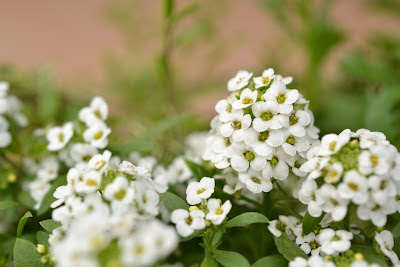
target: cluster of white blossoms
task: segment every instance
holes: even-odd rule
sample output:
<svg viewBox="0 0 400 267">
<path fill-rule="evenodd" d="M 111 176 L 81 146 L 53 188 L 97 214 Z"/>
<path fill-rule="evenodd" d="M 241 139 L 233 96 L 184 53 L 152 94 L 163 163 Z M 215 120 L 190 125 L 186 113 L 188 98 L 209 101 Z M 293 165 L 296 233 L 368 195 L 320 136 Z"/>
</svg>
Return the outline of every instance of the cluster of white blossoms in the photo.
<svg viewBox="0 0 400 267">
<path fill-rule="evenodd" d="M 212 224 L 215 225 L 220 225 L 226 218 L 232 207 L 231 201 L 227 200 L 223 205 L 220 199 L 210 198 L 214 192 L 215 186 L 215 180 L 212 178 L 204 177 L 198 182 L 191 182 L 186 189 L 186 199 L 190 206 L 189 210 L 179 209 L 174 210 L 171 215 L 171 220 L 176 226 L 177 231 L 181 236 L 186 237 L 191 235 L 197 230 L 201 230 Z"/>
<path fill-rule="evenodd" d="M 352 241 L 355 235 L 359 235 L 361 239 L 365 238 L 355 229 L 351 228 L 350 231 L 340 230 L 335 230 L 329 227 L 333 221 L 331 215 L 325 215 L 320 223 L 315 230 L 306 235 L 303 232 L 302 222 L 294 216 L 286 216 L 280 215 L 278 220 L 270 220 L 268 228 L 270 232 L 277 237 L 285 236 L 296 243 L 310 258 L 307 260 L 299 257 L 289 263 L 289 266 L 307 266 L 316 267 L 325 266 L 329 267 L 332 266 L 371 267 L 380 265 L 373 264 L 369 264 L 364 260 L 364 256 L 360 253 L 354 253 L 351 249 Z M 393 251 L 394 241 L 392 233 L 386 230 L 375 234 L 375 240 L 377 243 L 381 254 L 389 258 L 393 265 L 399 264 L 399 260 L 397 254 Z"/>
<path fill-rule="evenodd" d="M 6 147 L 10 145 L 12 141 L 12 137 L 9 131 L 10 123 L 12 121 L 16 123 L 20 127 L 25 127 L 28 125 L 28 121 L 25 115 L 21 111 L 22 107 L 22 103 L 16 96 L 12 95 L 8 95 L 9 85 L 6 81 L 0 81 L 0 148 Z"/>
<path fill-rule="evenodd" d="M 213 162 L 218 169 L 224 169 L 231 167 L 238 175 L 237 182 L 230 184 L 235 184 L 238 190 L 246 186 L 252 193 L 267 192 L 272 189 L 271 179 L 285 180 L 288 176 L 291 169 L 298 176 L 305 175 L 297 169 L 305 160 L 306 152 L 313 146 L 319 143 L 318 138 L 319 129 L 314 126 L 314 119 L 307 100 L 295 89 L 287 89 L 287 85 L 292 81 L 291 77 L 284 78 L 280 75 L 274 74 L 274 70 L 271 68 L 264 71 L 261 77 L 253 77 L 252 73 L 245 71 L 239 71 L 235 77 L 228 82 L 228 90 L 233 93 L 226 99 L 219 101 L 216 106 L 217 116 L 211 121 L 211 128 L 206 143 L 203 159 Z"/>
<path fill-rule="evenodd" d="M 307 179 L 302 184 L 298 196 L 300 201 L 308 206 L 308 213 L 315 218 L 321 216 L 323 212 L 331 215 L 334 221 L 342 221 L 348 212 L 349 203 L 354 203 L 357 208 L 357 217 L 362 220 L 371 220 L 375 226 L 381 227 L 386 224 L 387 216 L 398 211 L 400 206 L 396 198 L 400 191 L 400 155 L 397 149 L 387 141 L 384 134 L 361 129 L 354 133 L 347 129 L 338 134 L 329 134 L 323 137 L 320 146 L 312 148 L 307 154 L 307 161 L 300 167 L 300 171 L 308 173 Z"/>
<path fill-rule="evenodd" d="M 54 209 L 52 216 L 55 221 L 61 222 L 62 226 L 54 230 L 49 240 L 51 246 L 50 251 L 55 260 L 57 266 L 100 266 L 98 255 L 111 247 L 117 247 L 121 256 L 108 265 L 113 266 L 119 263 L 125 266 L 148 266 L 164 258 L 174 251 L 178 243 L 178 237 L 173 227 L 167 225 L 155 218 L 159 213 L 160 193 L 165 192 L 167 187 L 160 185 L 151 179 L 149 171 L 146 167 L 138 167 L 127 161 L 119 162 L 111 157 L 111 153 L 107 150 L 100 154 L 93 155 L 85 167 L 81 165 L 70 169 L 67 175 L 67 185 L 58 187 L 54 195 L 57 200 L 51 205 Z"/>
<path fill-rule="evenodd" d="M 81 168 L 85 168 L 92 156 L 98 153 L 98 149 L 102 149 L 106 147 L 108 143 L 108 136 L 112 130 L 104 123 L 108 116 L 108 105 L 102 97 L 97 96 L 93 98 L 89 106 L 82 108 L 79 113 L 79 121 L 67 122 L 64 125 L 52 127 L 48 129 L 38 129 L 35 131 L 36 135 L 45 135 L 47 142 L 47 150 L 54 153 L 35 160 L 28 158 L 24 160 L 26 172 L 35 175 L 35 179 L 24 186 L 29 189 L 32 197 L 36 201 L 35 208 L 39 208 L 44 197 L 50 188 L 50 182 L 57 178 L 59 166 L 61 162 L 69 167 L 75 166 Z"/>
</svg>

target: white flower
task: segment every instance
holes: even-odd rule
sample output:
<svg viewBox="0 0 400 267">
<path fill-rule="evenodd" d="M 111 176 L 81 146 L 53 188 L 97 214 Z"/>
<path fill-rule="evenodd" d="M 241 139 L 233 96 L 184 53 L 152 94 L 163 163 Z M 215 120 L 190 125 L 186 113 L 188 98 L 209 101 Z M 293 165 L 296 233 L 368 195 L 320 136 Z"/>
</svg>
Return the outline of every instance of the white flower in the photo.
<svg viewBox="0 0 400 267">
<path fill-rule="evenodd" d="M 257 100 L 258 92 L 257 90 L 253 91 L 247 88 L 241 92 L 240 99 L 235 101 L 232 103 L 232 107 L 239 110 L 239 109 L 243 109 L 248 107 L 254 104 Z"/>
<path fill-rule="evenodd" d="M 250 166 L 253 170 L 257 171 L 260 171 L 265 167 L 266 163 L 266 157 L 264 156 L 258 155 L 254 150 L 254 149 L 243 144 L 243 145 L 235 143 L 236 144 L 232 146 L 232 151 L 233 149 L 234 153 L 231 159 L 231 165 L 233 169 L 239 172 L 243 172 L 247 170 Z"/>
<path fill-rule="evenodd" d="M 257 172 L 251 169 L 250 169 L 246 172 L 239 172 L 239 180 L 244 184 L 245 184 L 248 190 L 255 194 L 263 192 L 267 192 L 271 191 L 273 187 L 271 181 L 268 179 L 264 178 L 262 173 L 261 172 Z"/>
<path fill-rule="evenodd" d="M 360 129 L 356 131 L 356 133 L 352 136 L 360 138 L 358 139 L 360 139 L 359 145 L 360 143 L 360 148 L 365 149 L 367 149 L 371 147 L 379 144 L 383 144 L 386 145 L 390 143 L 386 140 L 386 136 L 383 133 L 379 132 L 371 132 L 370 130 L 364 129 Z"/>
<path fill-rule="evenodd" d="M 290 76 L 284 77 L 282 75 L 276 74 L 274 78 L 275 78 L 275 80 L 283 82 L 286 85 L 290 84 L 293 80 L 294 79 Z"/>
<path fill-rule="evenodd" d="M 132 235 L 127 238 L 123 239 L 120 246 L 122 249 L 121 254 L 121 259 L 125 266 L 151 266 L 155 259 L 157 254 L 156 255 L 157 250 L 155 249 L 154 244 L 152 239 L 148 238 L 150 236 L 142 235 Z"/>
<path fill-rule="evenodd" d="M 70 152 L 69 150 L 70 158 L 76 163 L 88 163 L 91 158 L 95 155 L 99 153 L 98 152 L 97 148 L 88 144 L 82 143 L 76 143 L 71 146 Z"/>
<path fill-rule="evenodd" d="M 397 192 L 396 187 L 392 181 L 388 178 L 374 175 L 372 175 L 368 177 L 368 184 L 371 190 L 371 195 L 376 203 L 380 205 L 386 205 L 387 202 L 391 199 L 395 199 Z"/>
<path fill-rule="evenodd" d="M 335 265 L 333 262 L 329 261 L 325 261 L 324 258 L 318 255 L 315 255 L 308 258 L 308 260 L 301 257 L 296 257 L 293 261 L 289 262 L 289 267 L 335 267 Z"/>
<path fill-rule="evenodd" d="M 186 210 L 181 209 L 177 209 L 172 212 L 171 217 L 171 221 L 176 224 L 176 228 L 179 235 L 186 237 L 190 235 L 196 230 L 200 230 L 205 228 L 205 221 L 204 219 L 205 215 L 203 211 L 199 210 L 194 210 L 189 212 Z"/>
<path fill-rule="evenodd" d="M 236 143 L 237 142 L 243 141 L 243 133 L 251 124 L 251 118 L 250 114 L 246 114 L 245 116 L 243 110 L 239 110 L 232 114 L 231 121 L 229 122 L 224 123 L 219 129 L 220 133 L 225 137 L 230 137 L 231 135 L 233 139 Z"/>
<path fill-rule="evenodd" d="M 216 104 L 215 109 L 219 115 L 219 120 L 222 122 L 226 122 L 231 121 L 231 117 L 232 113 L 236 112 L 237 110 L 232 107 L 233 102 L 236 101 L 236 97 L 233 95 L 232 95 L 226 99 L 221 100 Z"/>
<path fill-rule="evenodd" d="M 279 117 L 280 121 L 281 124 L 288 129 L 291 134 L 297 137 L 304 137 L 306 134 L 306 129 L 305 127 L 309 125 L 311 121 L 311 118 L 308 112 L 301 110 L 295 110 L 289 115 L 291 116 L 281 116 Z"/>
<path fill-rule="evenodd" d="M 104 122 L 107 118 L 108 114 L 108 106 L 104 99 L 105 98 L 99 97 L 101 96 L 97 96 L 92 99 L 90 106 L 86 107 L 80 110 L 79 115 L 79 119 L 83 122 L 88 126 L 91 125 L 99 120 Z"/>
<path fill-rule="evenodd" d="M 310 179 L 314 179 L 318 178 L 322 175 L 323 171 L 323 170 L 327 165 L 328 164 L 330 159 L 329 158 L 321 157 L 313 157 L 306 162 L 301 165 L 300 170 L 301 171 L 309 173 L 308 178 Z"/>
<path fill-rule="evenodd" d="M 380 205 L 376 203 L 372 197 L 369 197 L 369 201 L 364 204 L 360 205 L 357 209 L 357 214 L 358 218 L 365 221 L 367 220 L 371 220 L 374 225 L 378 227 L 383 227 L 386 223 L 388 214 L 392 214 L 396 212 L 397 208 L 396 201 L 394 200 L 390 200 L 385 203 L 385 205 Z"/>
<path fill-rule="evenodd" d="M 336 162 L 326 167 L 327 172 L 324 178 L 324 181 L 327 183 L 335 183 L 339 181 L 342 175 L 344 170 L 343 166 L 340 162 Z"/>
<path fill-rule="evenodd" d="M 236 91 L 241 89 L 247 85 L 249 81 L 253 74 L 249 72 L 242 70 L 238 72 L 235 77 L 229 80 L 227 86 L 229 91 Z"/>
<path fill-rule="evenodd" d="M 48 132 L 46 136 L 47 139 L 49 143 L 47 147 L 48 151 L 56 151 L 60 150 L 65 147 L 65 145 L 69 142 L 72 137 L 74 133 L 74 128 L 72 123 L 70 122 L 67 123 L 60 127 L 59 126 L 51 128 Z"/>
<path fill-rule="evenodd" d="M 110 159 L 112 155 L 110 151 L 106 150 L 102 153 L 104 154 L 98 154 L 93 156 L 88 163 L 89 168 L 95 169 L 96 171 L 100 172 L 104 172 L 108 167 Z"/>
<path fill-rule="evenodd" d="M 383 175 L 388 171 L 390 167 L 389 162 L 386 157 L 387 155 L 387 148 L 384 146 L 375 146 L 370 148 L 370 150 L 366 150 L 361 152 L 358 158 L 359 171 L 364 174 L 368 174 L 375 173 L 379 175 Z"/>
<path fill-rule="evenodd" d="M 317 191 L 318 187 L 316 182 L 312 179 L 311 179 L 304 181 L 299 192 L 299 200 L 304 204 L 308 205 L 308 211 L 311 216 L 316 217 L 320 217 L 322 213 L 322 207 L 321 203 L 317 202 L 316 199 Z"/>
<path fill-rule="evenodd" d="M 6 147 L 10 144 L 12 139 L 11 135 L 8 131 L 9 125 L 8 121 L 2 116 L 0 114 L 0 148 L 2 148 Z"/>
<path fill-rule="evenodd" d="M 111 133 L 111 129 L 107 127 L 108 126 L 104 123 L 100 121 L 96 121 L 96 122 L 90 125 L 89 128 L 84 131 L 83 136 L 84 140 L 88 142 L 97 148 L 103 149 L 104 148 L 108 145 L 108 141 L 107 136 Z"/>
<path fill-rule="evenodd" d="M 293 109 L 293 103 L 296 102 L 299 96 L 299 92 L 295 89 L 291 90 L 286 89 L 286 88 L 285 84 L 280 81 L 274 81 L 271 86 L 266 92 L 264 96 L 265 101 L 272 100 L 278 103 L 279 108 L 279 112 L 283 114 L 289 114 Z"/>
<path fill-rule="evenodd" d="M 329 134 L 324 136 L 321 141 L 321 145 L 319 148 L 319 155 L 324 156 L 332 155 L 339 151 L 344 145 L 348 143 L 351 137 L 351 130 L 347 129 L 343 131 L 338 135 L 334 134 Z"/>
<path fill-rule="evenodd" d="M 265 156 L 267 157 L 273 152 L 273 148 L 280 146 L 283 142 L 284 137 L 282 130 L 273 130 L 261 132 L 256 131 L 254 128 L 249 128 L 244 132 L 243 137 L 245 144 L 253 148 L 255 152 L 261 156 Z"/>
<path fill-rule="evenodd" d="M 296 155 L 296 152 L 301 152 L 309 150 L 310 144 L 304 135 L 304 137 L 299 137 L 292 135 L 291 134 L 286 128 L 284 131 L 283 129 L 284 136 L 284 140 L 285 140 L 282 145 L 283 150 L 289 155 L 293 157 L 294 156 Z"/>
<path fill-rule="evenodd" d="M 334 255 L 338 253 L 339 252 L 344 252 L 350 249 L 351 243 L 352 238 L 353 240 L 353 234 L 350 232 L 343 230 L 339 230 L 335 231 L 329 228 L 328 229 L 321 230 L 323 231 L 319 234 L 319 239 L 321 246 L 321 251 L 329 255 Z"/>
<path fill-rule="evenodd" d="M 399 259 L 397 255 L 393 250 L 394 244 L 394 240 L 393 236 L 391 232 L 384 229 L 381 233 L 375 232 L 375 239 L 379 246 L 379 247 L 383 254 L 387 256 L 391 261 L 393 265 L 395 265 L 399 263 Z"/>
<path fill-rule="evenodd" d="M 203 177 L 200 181 L 201 182 L 190 182 L 186 190 L 187 200 L 187 202 L 191 205 L 195 205 L 200 203 L 203 199 L 207 199 L 214 193 L 215 185 L 215 180 L 212 178 L 207 177 Z"/>
<path fill-rule="evenodd" d="M 366 178 L 358 173 L 358 172 L 354 170 L 350 170 L 345 173 L 343 181 L 338 187 L 338 190 L 340 197 L 350 200 L 357 205 L 362 204 L 367 202 L 368 198 L 368 182 Z"/>
<path fill-rule="evenodd" d="M 212 198 L 208 200 L 207 205 L 209 211 L 207 214 L 205 218 L 210 221 L 215 225 L 220 225 L 225 219 L 227 215 L 230 211 L 232 207 L 230 200 L 227 200 L 222 206 L 220 200 Z"/>
<path fill-rule="evenodd" d="M 252 111 L 255 117 L 253 121 L 253 127 L 256 131 L 261 132 L 265 131 L 268 129 L 279 129 L 283 127 L 280 122 L 280 117 L 285 115 L 278 115 L 279 110 L 279 106 L 275 101 L 269 100 L 270 101 L 263 102 L 263 101 L 255 103 L 252 107 Z"/>
<path fill-rule="evenodd" d="M 266 86 L 270 83 L 273 78 L 274 80 L 274 70 L 273 68 L 269 68 L 269 69 L 263 71 L 262 76 L 260 77 L 254 77 L 253 80 L 255 84 L 255 88 L 258 88 Z"/>
<path fill-rule="evenodd" d="M 81 178 L 76 181 L 75 182 L 75 188 L 76 192 L 81 193 L 89 193 L 97 191 L 99 187 L 100 189 L 102 178 L 102 173 L 93 170 L 89 170 L 83 174 Z"/>
<path fill-rule="evenodd" d="M 347 207 L 349 200 L 341 198 L 338 191 L 334 185 L 330 184 L 323 184 L 316 194 L 316 203 L 321 205 L 324 212 L 331 214 L 333 220 L 337 221 L 341 221 L 346 215 L 347 211 Z"/>
<path fill-rule="evenodd" d="M 129 186 L 129 182 L 126 178 L 122 176 L 119 176 L 115 178 L 115 179 L 112 183 L 107 185 L 104 191 L 104 197 L 110 201 L 117 203 L 127 204 L 131 203 L 134 197 L 134 189 Z"/>
</svg>

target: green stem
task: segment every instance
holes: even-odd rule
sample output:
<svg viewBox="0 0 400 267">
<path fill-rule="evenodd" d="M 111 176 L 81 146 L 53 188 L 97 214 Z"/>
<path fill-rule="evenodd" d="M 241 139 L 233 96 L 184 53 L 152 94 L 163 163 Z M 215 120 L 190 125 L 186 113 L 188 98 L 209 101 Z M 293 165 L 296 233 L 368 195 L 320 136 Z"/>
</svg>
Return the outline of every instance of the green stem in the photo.
<svg viewBox="0 0 400 267">
<path fill-rule="evenodd" d="M 248 202 L 248 203 L 253 205 L 260 209 L 262 208 L 262 205 L 256 201 L 249 198 L 243 195 L 242 196 L 241 194 L 240 199 L 245 201 Z"/>
</svg>

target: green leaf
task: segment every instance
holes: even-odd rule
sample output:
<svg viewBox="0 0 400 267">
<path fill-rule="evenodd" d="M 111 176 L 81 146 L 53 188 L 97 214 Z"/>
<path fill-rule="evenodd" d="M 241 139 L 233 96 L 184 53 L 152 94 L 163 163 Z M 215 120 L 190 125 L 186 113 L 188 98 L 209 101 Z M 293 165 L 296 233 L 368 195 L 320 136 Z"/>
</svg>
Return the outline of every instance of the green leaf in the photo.
<svg viewBox="0 0 400 267">
<path fill-rule="evenodd" d="M 272 256 L 267 256 L 260 259 L 253 264 L 252 267 L 263 267 L 267 266 L 280 267 L 287 267 L 288 265 L 288 261 L 281 255 L 276 255 Z"/>
<path fill-rule="evenodd" d="M 230 251 L 215 250 L 213 253 L 215 258 L 221 265 L 229 267 L 233 266 L 238 267 L 250 267 L 250 265 L 246 258 L 240 254 L 236 252 Z"/>
<path fill-rule="evenodd" d="M 54 122 L 58 113 L 59 106 L 60 102 L 60 96 L 58 92 L 53 88 L 48 88 L 44 90 L 39 91 L 41 92 L 39 99 L 38 109 L 38 113 L 40 117 L 43 121 L 50 122 Z"/>
<path fill-rule="evenodd" d="M 193 175 L 197 180 L 201 180 L 204 177 L 209 177 L 211 176 L 206 169 L 202 166 L 193 162 L 186 160 L 185 161 L 185 162 L 188 167 L 191 171 Z"/>
<path fill-rule="evenodd" d="M 113 144 L 108 146 L 108 150 L 109 149 L 114 152 L 119 153 L 126 153 L 134 152 L 145 153 L 153 151 L 155 147 L 154 145 L 150 143 L 140 142 L 133 142 L 135 143 L 121 144 Z"/>
<path fill-rule="evenodd" d="M 32 210 L 33 210 L 36 202 L 35 201 L 30 194 L 30 192 L 28 191 L 23 191 L 19 193 L 18 197 L 18 201 L 29 209 Z"/>
<path fill-rule="evenodd" d="M 399 223 L 393 228 L 392 232 L 395 239 L 396 238 L 400 237 L 400 223 Z"/>
<path fill-rule="evenodd" d="M 304 251 L 299 248 L 295 243 L 284 236 L 278 237 L 280 238 L 274 237 L 274 239 L 275 243 L 279 252 L 287 259 L 285 260 L 291 261 L 295 259 L 297 257 L 302 257 L 306 259 L 309 257 L 304 253 Z"/>
<path fill-rule="evenodd" d="M 53 183 L 50 189 L 46 194 L 44 197 L 37 213 L 38 215 L 39 216 L 43 214 L 50 209 L 50 205 L 56 200 L 53 195 L 55 191 L 58 187 L 66 184 L 66 178 L 64 177 L 58 177 Z"/>
<path fill-rule="evenodd" d="M 49 247 L 48 238 L 49 240 L 49 233 L 42 231 L 38 231 L 36 236 L 37 240 L 38 245 L 39 244 L 42 244 L 46 246 L 47 247 Z"/>
<path fill-rule="evenodd" d="M 18 224 L 17 231 L 17 237 L 21 237 L 24 227 L 28 219 L 29 218 L 33 217 L 30 211 L 29 211 L 24 214 L 24 215 L 20 220 Z"/>
<path fill-rule="evenodd" d="M 173 19 L 175 23 L 184 18 L 194 13 L 198 10 L 199 6 L 199 4 L 195 2 L 195 3 L 188 4 L 180 10 L 174 15 Z"/>
<path fill-rule="evenodd" d="M 303 233 L 305 235 L 307 235 L 313 231 L 319 224 L 323 218 L 324 216 L 324 214 L 323 214 L 319 217 L 313 217 L 309 214 L 308 210 L 304 216 L 302 223 Z"/>
<path fill-rule="evenodd" d="M 262 214 L 255 212 L 247 212 L 240 215 L 239 215 L 225 223 L 225 225 L 224 225 L 226 228 L 239 227 L 245 226 L 250 224 L 259 223 L 266 223 L 270 220 Z"/>
<path fill-rule="evenodd" d="M 388 267 L 388 265 L 384 257 L 383 256 L 378 254 L 373 247 L 366 246 L 362 245 L 353 245 L 351 248 L 353 251 L 358 252 L 363 254 L 365 260 L 369 263 L 376 263 L 383 267 Z"/>
<path fill-rule="evenodd" d="M 61 223 L 58 222 L 51 219 L 46 219 L 48 220 L 44 220 L 38 223 L 45 229 L 45 230 L 51 233 L 53 230 L 61 226 Z"/>
<path fill-rule="evenodd" d="M 187 210 L 189 209 L 189 205 L 181 198 L 178 196 L 174 194 L 169 192 L 165 192 L 165 193 L 160 194 L 160 198 L 162 202 L 169 212 L 172 212 L 177 209 L 183 209 Z"/>
<path fill-rule="evenodd" d="M 37 252 L 36 247 L 34 244 L 28 241 L 23 239 L 17 238 L 14 248 L 13 252 L 14 256 L 14 266 L 17 267 L 39 267 L 43 266 L 41 262 L 41 255 Z"/>
<path fill-rule="evenodd" d="M 19 204 L 18 203 L 13 201 L 1 201 L 0 204 L 0 211 L 2 211 L 10 208 L 15 207 Z"/>
<path fill-rule="evenodd" d="M 204 259 L 200 266 L 201 267 L 218 267 L 218 263 L 217 262 L 212 255 L 207 255 Z"/>
</svg>

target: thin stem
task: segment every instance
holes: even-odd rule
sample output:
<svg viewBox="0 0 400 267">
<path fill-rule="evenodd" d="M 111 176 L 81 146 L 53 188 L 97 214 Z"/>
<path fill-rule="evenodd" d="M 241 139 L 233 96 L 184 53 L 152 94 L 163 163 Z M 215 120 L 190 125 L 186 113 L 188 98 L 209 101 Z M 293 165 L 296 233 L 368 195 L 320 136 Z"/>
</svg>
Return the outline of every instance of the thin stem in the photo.
<svg viewBox="0 0 400 267">
<path fill-rule="evenodd" d="M 240 199 L 245 201 L 255 206 L 260 209 L 262 208 L 261 204 L 256 201 L 249 198 L 243 195 L 242 196 L 241 194 Z"/>
</svg>

